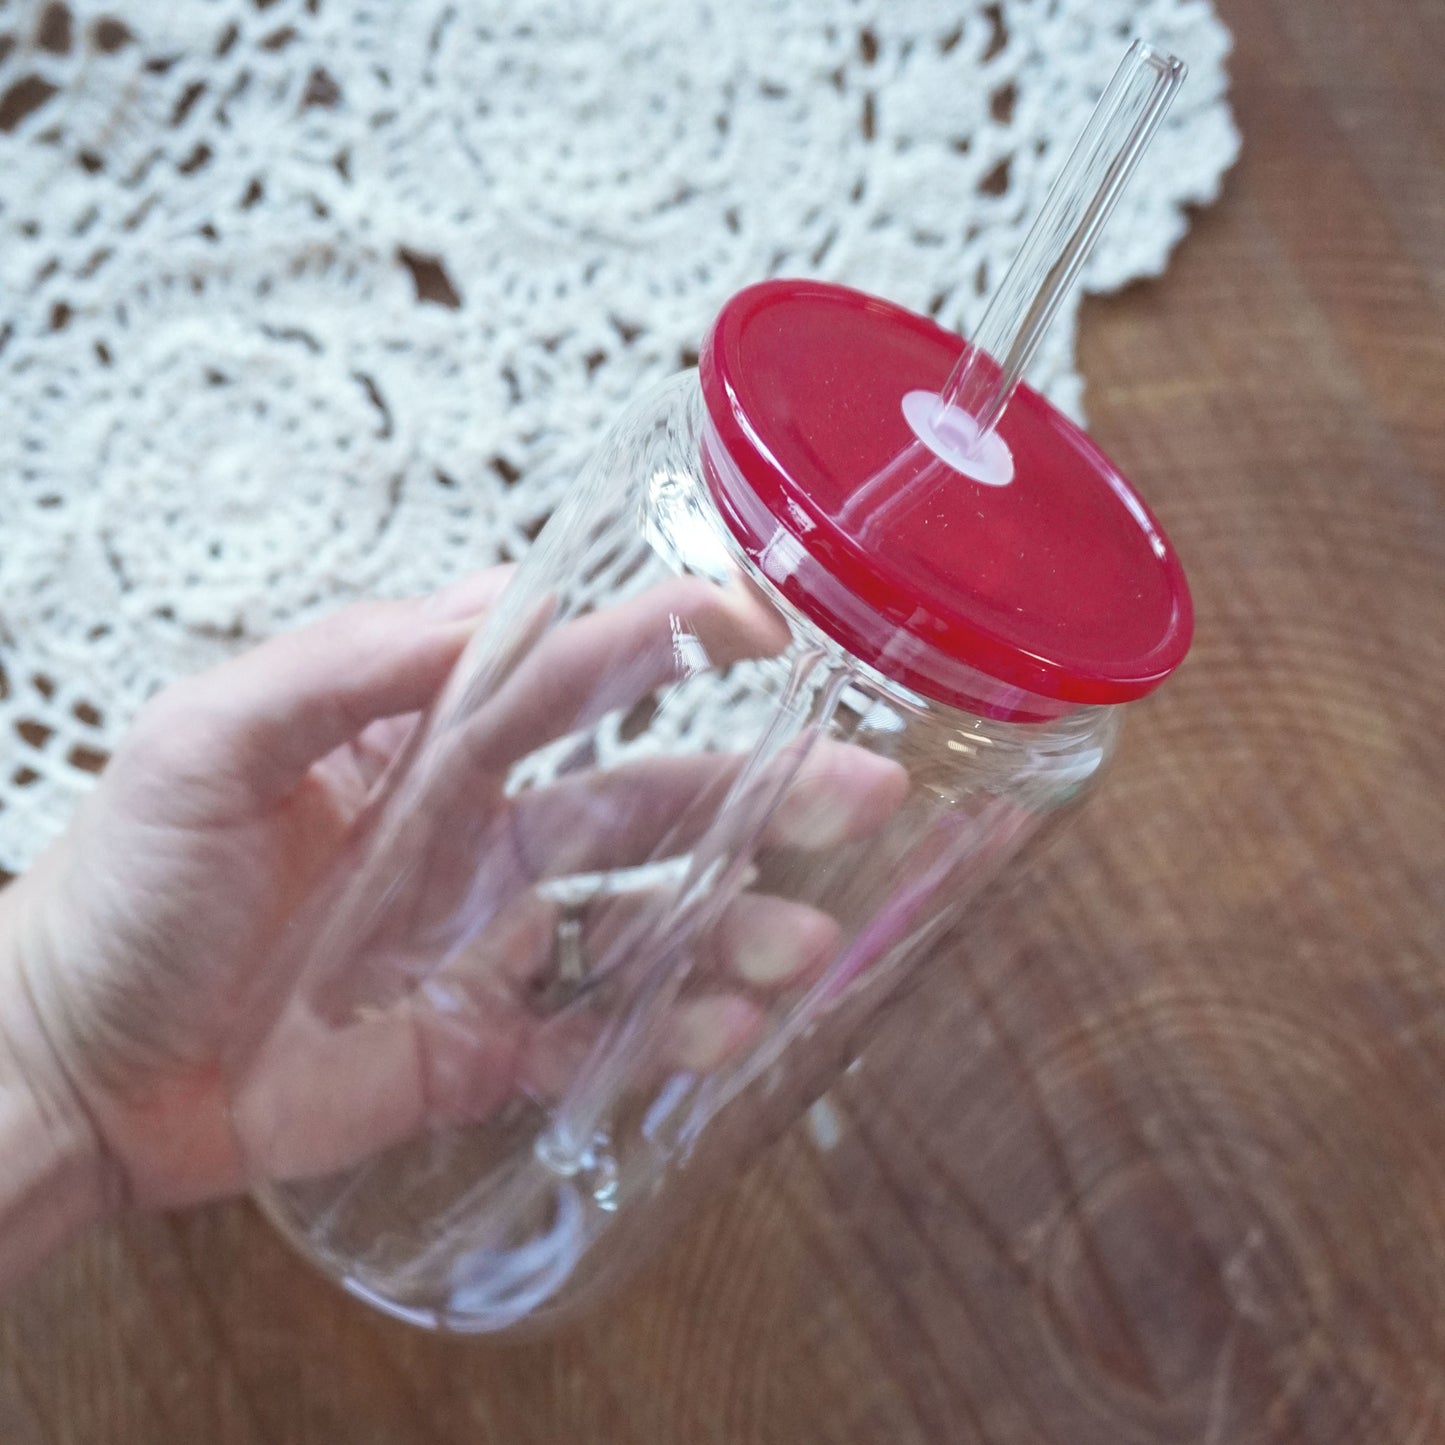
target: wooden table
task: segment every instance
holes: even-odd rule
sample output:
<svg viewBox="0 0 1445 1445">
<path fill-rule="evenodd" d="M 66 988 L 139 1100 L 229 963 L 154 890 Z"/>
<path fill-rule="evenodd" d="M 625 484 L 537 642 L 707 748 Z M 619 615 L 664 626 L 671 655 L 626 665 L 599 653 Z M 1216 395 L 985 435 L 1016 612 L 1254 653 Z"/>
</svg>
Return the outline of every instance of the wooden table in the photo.
<svg viewBox="0 0 1445 1445">
<path fill-rule="evenodd" d="M 1176 682 L 1136 712 L 1123 758 L 1080 824 L 890 1019 L 874 1050 L 831 1098 L 830 1128 L 798 1129 L 605 1314 L 546 1342 L 510 1347 L 433 1339 L 378 1318 L 302 1268 L 244 1203 L 98 1232 L 26 1284 L 0 1319 L 0 1441 L 355 1445 L 750 1442 L 1197 1442 L 1431 1442 L 1445 1439 L 1445 80 L 1445 7 L 1436 0 L 1220 0 L 1238 36 L 1233 88 L 1247 149 L 1220 205 L 1200 216 L 1164 281 L 1085 308 L 1082 358 L 1094 431 L 1156 504 L 1191 569 L 1200 616 L 1194 657 Z"/>
</svg>

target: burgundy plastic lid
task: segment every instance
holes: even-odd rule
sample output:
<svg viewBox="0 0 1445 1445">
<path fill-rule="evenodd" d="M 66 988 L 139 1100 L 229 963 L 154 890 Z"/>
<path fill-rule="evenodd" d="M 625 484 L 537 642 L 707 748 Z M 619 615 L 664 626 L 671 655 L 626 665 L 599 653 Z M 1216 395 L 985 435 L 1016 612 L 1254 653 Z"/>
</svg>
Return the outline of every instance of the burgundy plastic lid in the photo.
<svg viewBox="0 0 1445 1445">
<path fill-rule="evenodd" d="M 1008 485 L 988 486 L 953 471 L 918 440 L 903 414 L 902 398 L 914 390 L 940 391 L 964 348 L 960 338 L 895 305 L 845 288 L 807 281 L 772 281 L 746 289 L 725 304 L 699 358 L 703 395 L 722 453 L 706 469 L 716 502 L 743 547 L 793 603 L 847 649 L 901 683 L 946 703 L 978 706 L 977 690 L 948 681 L 939 660 L 1062 704 L 1114 703 L 1137 698 L 1161 683 L 1183 660 L 1192 634 L 1192 605 L 1182 568 L 1156 519 L 1100 449 L 1075 425 L 1026 385 L 1019 388 L 998 430 L 1013 454 L 1014 478 Z M 1028 716 L 1024 701 L 1004 715 Z"/>
</svg>

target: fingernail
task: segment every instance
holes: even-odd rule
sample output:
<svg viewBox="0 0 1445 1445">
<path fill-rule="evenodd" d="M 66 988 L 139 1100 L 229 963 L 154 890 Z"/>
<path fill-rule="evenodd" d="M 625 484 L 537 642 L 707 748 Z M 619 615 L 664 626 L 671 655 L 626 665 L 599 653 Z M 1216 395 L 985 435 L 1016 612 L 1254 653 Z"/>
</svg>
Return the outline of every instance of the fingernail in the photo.
<svg viewBox="0 0 1445 1445">
<path fill-rule="evenodd" d="M 439 590 L 423 600 L 421 607 L 423 614 L 441 621 L 474 624 L 493 608 L 515 569 L 514 564 L 503 564 L 465 577 Z"/>
<path fill-rule="evenodd" d="M 759 987 L 769 987 L 815 974 L 836 951 L 841 933 L 835 919 L 807 905 L 778 899 L 745 897 L 739 905 L 729 942 L 732 968 L 743 982 Z"/>
<path fill-rule="evenodd" d="M 906 800 L 909 786 L 908 774 L 897 762 L 851 746 L 829 743 L 818 756 L 828 761 L 811 776 L 802 776 L 779 806 L 770 829 L 770 840 L 787 846 L 820 849 L 867 836 L 889 821 Z"/>
<path fill-rule="evenodd" d="M 489 618 L 492 613 L 488 610 L 458 619 L 447 619 L 440 624 L 440 632 L 446 636 L 456 638 L 463 642 L 468 641 Z"/>
<path fill-rule="evenodd" d="M 784 845 L 805 848 L 824 848 L 843 841 L 851 829 L 853 809 L 848 798 L 832 790 L 819 787 L 796 792 L 783 800 L 776 815 L 773 831 L 777 841 Z"/>
<path fill-rule="evenodd" d="M 739 1048 L 753 1030 L 759 1017 L 758 1010 L 745 1000 L 734 996 L 719 996 L 695 1000 L 682 1006 L 674 1018 L 673 1053 L 676 1065 L 697 1072 L 705 1072 L 716 1067 Z"/>
<path fill-rule="evenodd" d="M 749 938 L 738 947 L 735 963 L 737 973 L 746 982 L 760 987 L 783 982 L 799 971 L 804 961 L 797 943 L 780 933 Z"/>
</svg>

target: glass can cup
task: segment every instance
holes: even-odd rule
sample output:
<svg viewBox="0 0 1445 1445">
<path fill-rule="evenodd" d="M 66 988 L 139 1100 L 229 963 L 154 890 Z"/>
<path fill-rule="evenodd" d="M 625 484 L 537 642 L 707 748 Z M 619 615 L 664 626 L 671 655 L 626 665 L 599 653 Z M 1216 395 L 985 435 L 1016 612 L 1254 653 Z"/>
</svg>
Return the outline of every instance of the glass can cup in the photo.
<svg viewBox="0 0 1445 1445">
<path fill-rule="evenodd" d="M 1121 701 L 1158 679 L 1096 680 L 1085 666 L 1034 674 L 988 650 L 990 611 L 1011 585 L 1054 595 L 1026 576 L 999 589 L 904 546 L 903 580 L 873 582 L 898 537 L 927 537 L 922 524 L 873 511 L 843 528 L 844 558 L 766 492 L 773 466 L 808 505 L 841 510 L 787 463 L 785 440 L 812 462 L 822 424 L 786 389 L 837 345 L 886 398 L 918 380 L 937 386 L 962 344 L 921 319 L 839 288 L 774 282 L 736 297 L 710 336 L 701 369 L 669 380 L 634 404 L 608 434 L 374 793 L 337 868 L 311 895 L 257 983 L 231 1063 L 232 1119 L 258 1198 L 285 1236 L 350 1290 L 390 1313 L 436 1329 L 489 1332 L 558 1319 L 616 1280 L 793 1121 L 856 1055 L 883 1003 L 957 931 L 982 886 L 1097 779 L 1114 746 Z M 900 431 L 883 450 L 904 481 L 890 494 L 905 512 L 958 480 L 912 435 Z M 1016 421 L 1017 487 L 1028 485 L 1029 426 L 1052 427 L 1089 467 L 1103 464 L 1087 438 L 1031 394 Z M 920 379 L 881 341 L 882 359 L 847 343 L 860 310 L 867 325 L 925 337 L 938 356 Z M 844 337 L 789 339 L 772 377 L 767 347 L 728 360 L 728 326 L 802 332 L 833 310 Z M 890 585 L 967 595 L 953 635 L 917 608 L 902 621 Z M 1154 520 L 1111 482 L 1110 496 L 1162 567 Z M 1188 647 L 1188 596 L 1179 573 L 1171 604 L 1181 613 L 1167 672 Z"/>
</svg>

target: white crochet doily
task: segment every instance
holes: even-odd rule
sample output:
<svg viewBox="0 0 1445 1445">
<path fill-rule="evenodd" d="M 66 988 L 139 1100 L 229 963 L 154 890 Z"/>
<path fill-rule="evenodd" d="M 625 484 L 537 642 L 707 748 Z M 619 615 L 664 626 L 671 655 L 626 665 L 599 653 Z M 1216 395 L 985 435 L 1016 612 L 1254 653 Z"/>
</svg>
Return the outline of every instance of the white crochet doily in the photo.
<svg viewBox="0 0 1445 1445">
<path fill-rule="evenodd" d="M 643 384 L 688 363 L 717 306 L 737 287 L 773 274 L 814 274 L 884 294 L 966 330 L 1131 37 L 1141 36 L 1188 59 L 1192 77 L 1089 269 L 1095 291 L 1159 270 L 1186 225 L 1185 205 L 1211 199 L 1238 144 L 1225 103 L 1227 34 L 1204 0 L 412 0 L 20 0 L 0 9 L 0 567 L 0 869 L 19 870 L 60 827 L 138 705 L 157 687 L 356 594 L 417 592 L 499 557 L 521 555 L 607 419 Z M 1033 377 L 1060 404 L 1078 412 L 1071 315 L 1057 325 Z"/>
</svg>

